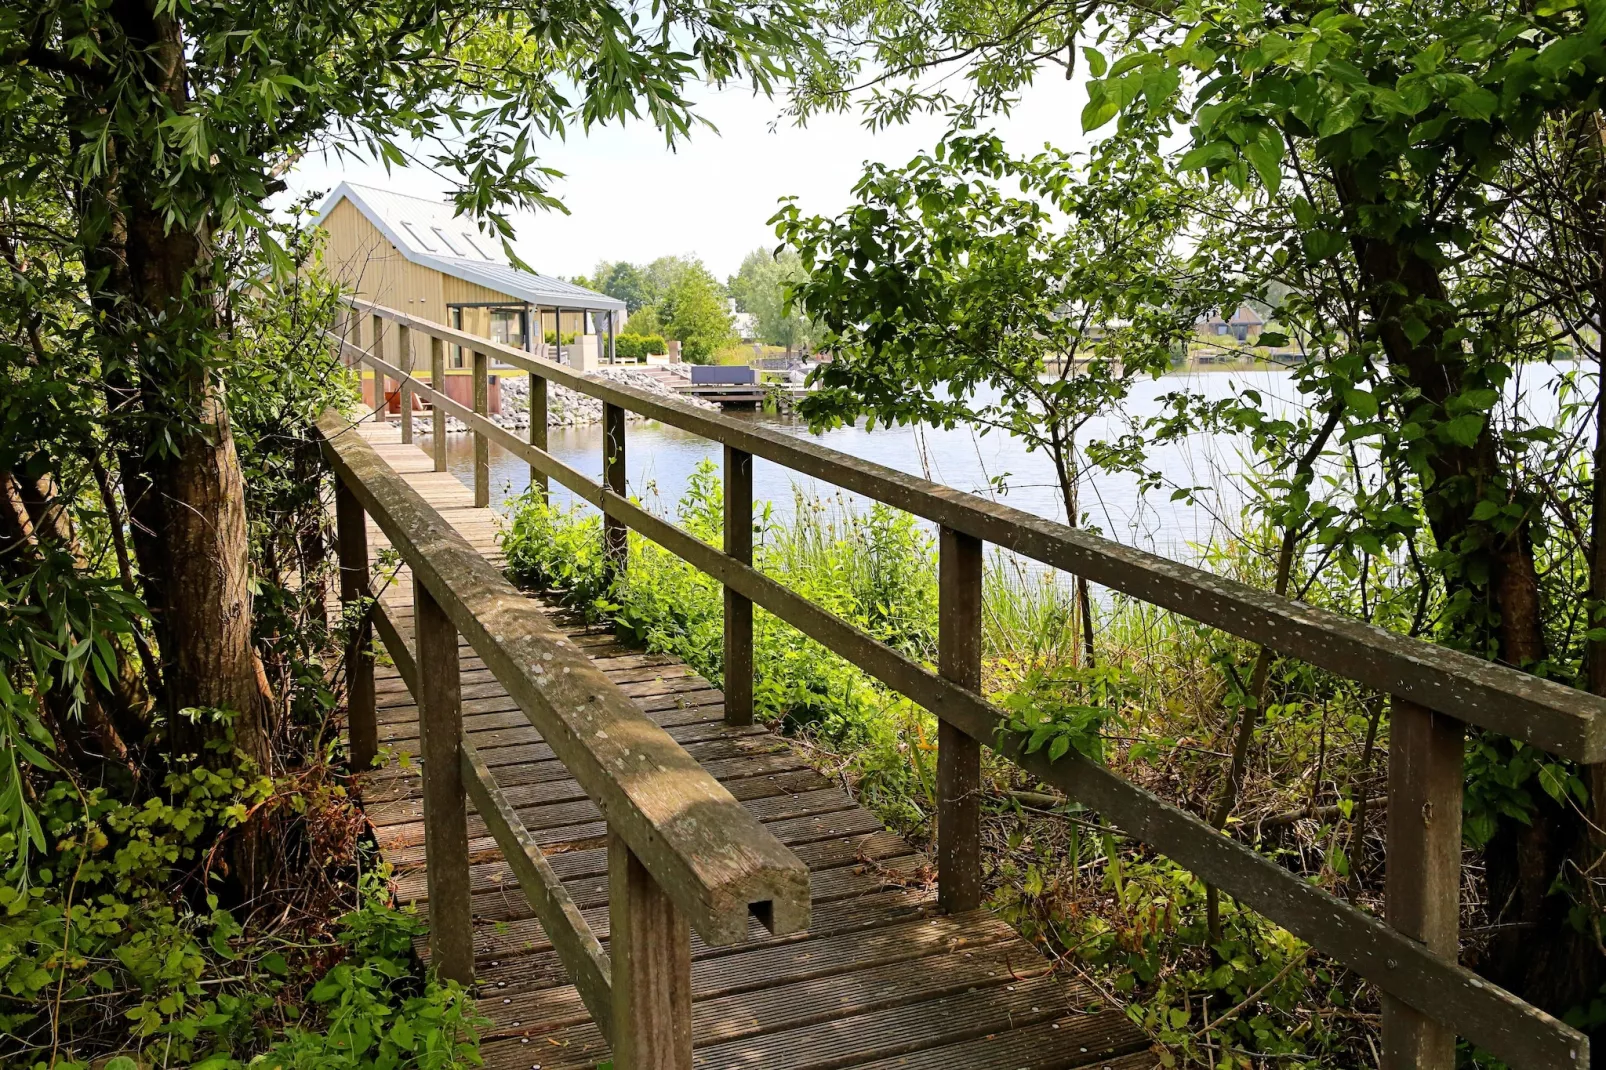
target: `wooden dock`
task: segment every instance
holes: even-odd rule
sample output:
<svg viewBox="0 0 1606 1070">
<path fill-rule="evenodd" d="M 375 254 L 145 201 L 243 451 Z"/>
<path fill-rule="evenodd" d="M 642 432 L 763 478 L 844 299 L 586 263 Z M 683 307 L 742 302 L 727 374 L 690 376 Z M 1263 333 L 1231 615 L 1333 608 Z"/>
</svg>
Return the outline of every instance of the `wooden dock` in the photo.
<svg viewBox="0 0 1606 1070">
<path fill-rule="evenodd" d="M 1143 1033 L 1089 987 L 1059 971 L 1008 926 L 982 909 L 949 916 L 938 908 L 930 863 L 768 729 L 725 724 L 721 693 L 675 658 L 633 650 L 563 610 L 531 599 L 531 611 L 545 614 L 810 869 L 813 915 L 808 932 L 774 938 L 755 921 L 747 943 L 715 949 L 692 937 L 693 1039 L 697 1067 L 811 1070 L 840 1067 L 1050 1070 L 1078 1067 L 1143 1070 L 1158 1064 Z M 604 1032 L 591 1019 L 481 818 L 469 816 L 475 971 L 479 1010 L 490 1022 L 481 1047 L 488 1066 L 505 1070 L 588 1070 L 610 1060 Z M 593 930 L 606 942 L 609 927 L 606 828 L 603 817 L 467 644 L 461 646 L 463 732 L 486 761 Z M 370 775 L 361 799 L 386 861 L 394 867 L 397 898 L 427 913 L 417 705 L 395 662 L 411 664 L 412 582 L 404 570 L 380 595 L 401 647 L 374 670 L 383 766 Z M 391 466 L 485 556 L 497 560 L 498 518 L 450 473 L 435 473 L 429 455 L 401 441 L 395 425 L 366 423 L 361 432 Z M 369 544 L 383 548 L 385 537 L 369 519 Z"/>
</svg>

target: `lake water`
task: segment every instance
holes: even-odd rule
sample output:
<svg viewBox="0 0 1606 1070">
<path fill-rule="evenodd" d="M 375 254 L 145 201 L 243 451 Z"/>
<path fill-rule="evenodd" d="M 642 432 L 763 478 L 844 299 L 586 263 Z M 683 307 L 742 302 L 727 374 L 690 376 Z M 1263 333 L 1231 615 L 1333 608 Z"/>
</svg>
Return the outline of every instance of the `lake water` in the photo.
<svg viewBox="0 0 1606 1070">
<path fill-rule="evenodd" d="M 1163 476 L 1163 485 L 1142 495 L 1135 476 L 1097 474 L 1083 481 L 1080 500 L 1091 525 L 1118 541 L 1180 559 L 1197 558 L 1198 548 L 1237 529 L 1245 496 L 1237 474 L 1247 468 L 1243 442 L 1234 436 L 1202 436 L 1151 448 L 1150 463 Z M 987 497 L 1050 519 L 1065 519 L 1053 466 L 1045 454 L 1028 453 L 1021 442 L 998 431 L 983 435 L 966 429 L 843 427 L 812 436 L 797 419 L 769 414 L 731 412 L 731 416 L 808 438 L 839 451 Z M 1163 398 L 1185 390 L 1216 401 L 1252 388 L 1260 393 L 1269 412 L 1285 412 L 1301 403 L 1288 370 L 1235 369 L 1170 375 L 1136 385 L 1123 419 L 1097 419 L 1084 430 L 1082 441 L 1113 437 L 1166 408 Z M 627 427 L 626 463 L 628 488 L 658 513 L 671 513 L 693 470 L 703 459 L 721 460 L 720 445 L 658 422 L 632 422 Z M 754 497 L 772 503 L 778 520 L 791 514 L 796 493 L 864 505 L 861 498 L 759 458 L 754 459 Z M 600 424 L 579 428 L 551 428 L 549 452 L 585 474 L 600 479 L 603 435 Z M 497 506 L 528 488 L 527 464 L 493 444 L 491 448 L 492 503 Z M 462 480 L 472 483 L 473 444 L 471 435 L 455 434 L 448 443 L 449 468 Z M 1170 500 L 1178 487 L 1211 487 L 1199 505 Z M 554 485 L 554 499 L 567 504 L 572 496 Z M 419 443 L 428 449 L 429 435 L 420 435 Z"/>
</svg>

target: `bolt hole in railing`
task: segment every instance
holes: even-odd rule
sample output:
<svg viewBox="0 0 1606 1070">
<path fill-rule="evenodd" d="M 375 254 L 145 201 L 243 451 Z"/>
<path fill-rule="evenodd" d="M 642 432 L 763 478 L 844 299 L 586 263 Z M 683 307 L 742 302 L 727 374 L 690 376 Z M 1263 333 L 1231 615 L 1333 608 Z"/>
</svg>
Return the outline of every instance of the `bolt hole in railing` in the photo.
<svg viewBox="0 0 1606 1070">
<path fill-rule="evenodd" d="M 757 604 L 939 718 L 938 900 L 952 911 L 980 903 L 979 748 L 990 745 L 1017 764 L 1374 983 L 1383 995 L 1383 1065 L 1447 1070 L 1454 1065 L 1455 1037 L 1463 1036 L 1516 1067 L 1586 1067 L 1588 1039 L 1564 1023 L 1482 979 L 1456 962 L 1460 874 L 1462 747 L 1467 724 L 1504 733 L 1553 754 L 1589 764 L 1606 760 L 1606 699 L 1309 606 L 803 440 L 572 370 L 448 327 L 365 302 L 352 301 L 350 322 L 372 319 L 475 353 L 476 402 L 489 355 L 532 376 L 529 443 L 441 393 L 438 364 L 431 384 L 410 377 L 405 353 L 393 363 L 353 338 L 340 341 L 347 359 L 406 386 L 441 412 L 458 416 L 475 436 L 477 459 L 492 441 L 527 461 L 540 487 L 554 480 L 603 512 L 605 545 L 614 568 L 623 567 L 626 529 L 633 529 L 725 585 L 726 715 L 737 724 L 752 720 L 752 606 Z M 1002 715 L 980 695 L 981 559 L 987 542 L 1393 695 L 1384 920 L 1343 902 L 1166 802 L 1073 752 L 1053 763 L 997 731 Z M 939 670 L 934 673 L 760 573 L 750 563 L 751 466 L 754 455 L 916 515 L 939 526 Z M 627 499 L 623 484 L 626 410 L 722 443 L 725 453 L 726 545 L 714 548 Z M 545 452 L 544 397 L 549 380 L 605 403 L 604 480 L 593 481 Z M 475 501 L 488 502 L 488 474 L 475 463 Z"/>
</svg>

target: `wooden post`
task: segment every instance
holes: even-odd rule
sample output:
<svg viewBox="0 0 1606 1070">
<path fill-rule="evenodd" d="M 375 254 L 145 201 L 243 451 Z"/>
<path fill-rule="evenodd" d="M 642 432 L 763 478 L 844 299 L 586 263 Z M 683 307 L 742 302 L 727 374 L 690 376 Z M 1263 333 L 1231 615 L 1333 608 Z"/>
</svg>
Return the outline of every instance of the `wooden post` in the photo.
<svg viewBox="0 0 1606 1070">
<path fill-rule="evenodd" d="M 488 438 L 477 428 L 473 430 L 474 438 L 474 503 L 477 508 L 489 506 L 489 469 Z M 475 351 L 473 355 L 473 411 L 483 417 L 488 416 L 488 381 L 489 361 L 485 352 Z"/>
<path fill-rule="evenodd" d="M 692 1066 L 691 949 L 689 923 L 620 836 L 610 831 L 608 856 L 611 972 L 613 1007 L 611 1041 L 614 1070 L 689 1070 Z"/>
<path fill-rule="evenodd" d="M 413 394 L 409 380 L 404 378 L 399 385 L 401 439 L 404 444 L 411 444 L 413 440 L 413 423 L 411 407 Z M 409 378 L 413 373 L 413 354 L 410 331 L 406 326 L 398 325 L 397 331 L 398 345 L 398 356 L 397 365 Z"/>
<path fill-rule="evenodd" d="M 939 723 L 937 784 L 938 904 L 951 913 L 976 909 L 982 903 L 980 824 L 980 744 L 945 721 Z M 981 685 L 983 560 L 981 540 L 943 526 L 940 533 L 939 590 L 939 674 L 964 687 L 979 692 Z"/>
<path fill-rule="evenodd" d="M 341 306 L 337 312 L 337 337 L 353 345 L 360 346 L 360 319 L 347 307 Z M 350 370 L 354 365 L 353 358 L 345 347 L 341 346 L 337 350 L 342 366 Z"/>
<path fill-rule="evenodd" d="M 461 767 L 462 718 L 458 632 L 424 584 L 414 579 L 417 672 L 418 670 L 429 932 L 432 963 L 440 976 L 467 985 L 473 981 L 473 945 L 469 855 L 465 793 Z"/>
<path fill-rule="evenodd" d="M 753 721 L 753 609 L 751 601 L 726 586 L 724 590 L 724 693 L 726 722 L 733 725 L 750 725 Z M 727 444 L 724 448 L 724 552 L 745 564 L 752 564 L 752 455 Z"/>
<path fill-rule="evenodd" d="M 1454 962 L 1458 955 L 1458 936 L 1464 745 L 1463 723 L 1397 697 L 1392 701 L 1389 742 L 1385 917 L 1391 927 L 1423 943 L 1428 949 Z M 1382 1063 L 1383 1070 L 1451 1070 L 1455 1065 L 1455 1034 L 1387 994 L 1383 995 Z"/>
<path fill-rule="evenodd" d="M 444 409 L 438 402 L 432 406 L 432 443 L 435 472 L 447 472 L 446 425 L 446 414 Z M 445 394 L 446 373 L 445 366 L 445 344 L 440 338 L 431 338 L 431 387 L 440 394 Z"/>
<path fill-rule="evenodd" d="M 616 494 L 624 497 L 626 490 L 625 437 L 625 409 L 605 401 L 603 409 L 604 441 L 604 485 Z M 604 519 L 604 547 L 610 575 L 622 571 L 626 567 L 628 553 L 627 528 L 623 522 L 605 514 Z"/>
<path fill-rule="evenodd" d="M 377 753 L 376 707 L 371 639 L 371 613 L 366 606 L 346 648 L 347 704 L 350 761 L 353 771 L 365 771 L 371 766 Z M 347 607 L 368 598 L 369 562 L 365 514 L 354 493 L 337 476 L 335 485 L 337 536 L 341 600 Z"/>
<path fill-rule="evenodd" d="M 528 440 L 533 447 L 546 451 L 548 444 L 548 381 L 543 377 L 531 373 L 529 377 L 528 406 L 529 425 Z M 539 489 L 544 500 L 550 492 L 548 477 L 532 466 L 530 473 L 531 486 Z"/>
<path fill-rule="evenodd" d="M 388 383 L 387 377 L 375 368 L 374 373 L 375 407 L 375 419 L 383 423 L 388 417 L 387 387 Z M 370 352 L 373 357 L 383 360 L 383 318 L 377 314 L 371 316 L 372 326 L 372 342 Z"/>
</svg>

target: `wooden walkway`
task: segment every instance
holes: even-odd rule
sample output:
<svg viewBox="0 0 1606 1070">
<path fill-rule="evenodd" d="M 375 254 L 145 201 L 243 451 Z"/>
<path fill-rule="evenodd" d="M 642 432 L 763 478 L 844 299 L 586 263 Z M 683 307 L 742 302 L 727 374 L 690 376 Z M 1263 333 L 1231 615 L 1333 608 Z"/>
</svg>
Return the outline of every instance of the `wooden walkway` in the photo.
<svg viewBox="0 0 1606 1070">
<path fill-rule="evenodd" d="M 673 657 L 642 653 L 534 598 L 531 611 L 544 613 L 810 868 L 814 919 L 807 933 L 775 939 L 754 922 L 750 943 L 710 949 L 693 935 L 694 1042 L 697 1067 L 814 1070 L 841 1067 L 1048 1070 L 1078 1067 L 1143 1070 L 1158 1064 L 1141 1032 L 1086 985 L 1054 972 L 1039 951 L 985 910 L 950 916 L 938 910 L 928 861 L 767 729 L 726 726 L 720 692 Z M 609 1059 L 604 1033 L 591 1020 L 480 818 L 470 813 L 478 1009 L 493 1023 L 483 1034 L 482 1055 L 493 1070 L 590 1070 Z M 599 937 L 606 940 L 608 927 L 605 827 L 600 814 L 467 645 L 462 647 L 463 726 Z M 397 897 L 428 914 L 418 768 L 418 710 L 398 670 L 384 658 L 375 670 L 380 744 L 387 763 L 370 776 L 362 800 L 385 858 L 395 868 Z M 388 462 L 484 555 L 498 558 L 494 512 L 472 507 L 472 492 L 450 474 L 433 472 L 429 455 L 400 441 L 396 426 L 367 423 L 362 432 Z M 412 583 L 405 570 L 380 596 L 403 641 L 411 645 Z M 377 554 L 387 543 L 370 518 L 369 539 Z"/>
</svg>

